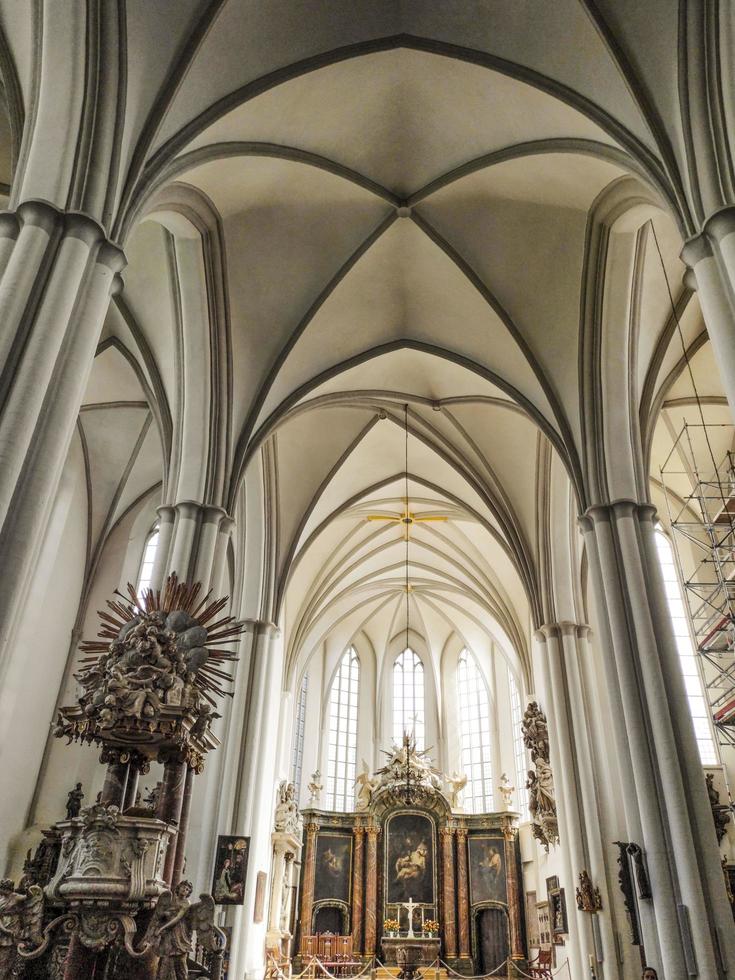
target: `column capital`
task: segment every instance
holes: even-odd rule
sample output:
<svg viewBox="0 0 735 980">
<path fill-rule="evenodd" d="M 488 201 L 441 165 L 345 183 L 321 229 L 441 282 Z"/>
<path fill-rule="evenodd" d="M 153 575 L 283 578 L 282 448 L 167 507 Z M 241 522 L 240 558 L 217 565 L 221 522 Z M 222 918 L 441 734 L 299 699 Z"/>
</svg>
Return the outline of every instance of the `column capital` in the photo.
<svg viewBox="0 0 735 980">
<path fill-rule="evenodd" d="M 244 619 L 243 621 L 246 625 L 245 633 L 250 633 L 256 636 L 280 636 L 280 628 L 273 622 L 254 619 Z"/>
<path fill-rule="evenodd" d="M 188 500 L 185 500 L 174 503 L 174 508 L 180 519 L 195 520 L 204 505 L 196 501 Z"/>
<path fill-rule="evenodd" d="M 56 232 L 60 234 L 78 238 L 90 247 L 100 244 L 99 260 L 109 267 L 114 274 L 123 270 L 127 263 L 127 259 L 121 247 L 107 237 L 107 232 L 100 223 L 85 212 L 77 211 L 65 211 L 44 200 L 36 199 L 28 199 L 19 203 L 15 209 L 0 212 L 0 227 L 12 236 L 16 235 L 22 226 L 27 225 L 37 226 L 49 234 Z"/>
<path fill-rule="evenodd" d="M 591 504 L 578 519 L 579 523 L 583 530 L 591 530 L 595 523 L 634 515 L 639 518 L 653 522 L 656 518 L 657 512 L 655 506 L 648 502 L 641 502 L 631 498 L 619 498 L 611 502 Z"/>
<path fill-rule="evenodd" d="M 713 253 L 711 245 L 706 234 L 703 232 L 685 242 L 680 252 L 680 257 L 689 270 L 694 270 L 699 263 L 705 259 L 712 257 Z"/>
<path fill-rule="evenodd" d="M 680 257 L 689 269 L 694 269 L 698 263 L 713 256 L 712 242 L 719 243 L 724 238 L 731 234 L 735 234 L 735 206 L 728 205 L 715 211 L 705 220 L 700 233 L 687 240 L 681 250 Z"/>
<path fill-rule="evenodd" d="M 226 519 L 233 520 L 223 507 L 216 505 L 202 505 L 202 517 L 203 523 L 210 523 L 220 525 Z"/>
<path fill-rule="evenodd" d="M 175 517 L 176 511 L 174 507 L 169 505 L 162 505 L 157 508 L 157 513 L 161 521 L 167 523 L 173 523 Z"/>
<path fill-rule="evenodd" d="M 735 233 L 735 205 L 727 205 L 712 213 L 706 220 L 703 226 L 703 234 L 707 235 L 710 239 L 718 242 L 728 235 Z"/>
<path fill-rule="evenodd" d="M 536 630 L 534 636 L 541 640 L 551 637 L 568 636 L 582 637 L 586 636 L 592 631 L 588 624 L 582 624 L 571 621 L 559 621 L 559 622 L 544 624 Z"/>
</svg>

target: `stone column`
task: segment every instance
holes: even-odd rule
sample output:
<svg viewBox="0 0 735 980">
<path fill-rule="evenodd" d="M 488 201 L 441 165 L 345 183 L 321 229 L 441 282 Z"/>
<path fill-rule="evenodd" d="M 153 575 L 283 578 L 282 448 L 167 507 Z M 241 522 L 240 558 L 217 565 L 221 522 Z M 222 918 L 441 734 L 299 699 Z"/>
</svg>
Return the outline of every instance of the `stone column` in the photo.
<svg viewBox="0 0 735 980">
<path fill-rule="evenodd" d="M 680 256 L 692 273 L 686 279 L 687 284 L 696 290 L 722 382 L 731 412 L 735 418 L 735 207 L 729 207 L 714 213 L 705 223 L 701 234 L 685 243 Z"/>
<path fill-rule="evenodd" d="M 558 624 L 548 624 L 541 628 L 536 638 L 545 657 L 545 665 L 541 672 L 545 679 L 546 699 L 543 706 L 549 725 L 551 757 L 560 834 L 566 871 L 563 882 L 568 895 L 573 896 L 579 872 L 589 867 L 586 843 L 581 815 L 577 777 L 577 747 L 571 721 L 571 710 L 564 677 L 564 653 L 562 645 L 562 627 Z M 595 950 L 590 916 L 578 911 L 570 901 L 568 905 L 572 967 L 574 972 L 585 970 L 589 955 Z"/>
<path fill-rule="evenodd" d="M 460 959 L 470 959 L 470 947 L 469 894 L 467 829 L 459 827 L 456 832 L 457 860 L 457 894 L 458 916 L 459 954 Z"/>
<path fill-rule="evenodd" d="M 231 803 L 231 815 L 220 832 L 251 836 L 250 854 L 267 852 L 271 840 L 274 798 L 277 781 L 277 743 L 273 733 L 278 721 L 283 663 L 282 649 L 276 642 L 280 633 L 272 623 L 249 620 L 248 633 L 242 646 L 238 685 L 234 701 L 229 739 L 231 744 L 226 780 L 236 788 Z M 253 978 L 262 970 L 262 955 L 266 925 L 252 922 L 255 900 L 255 875 L 248 874 L 243 906 L 228 911 L 228 922 L 233 928 L 233 942 L 230 960 L 233 976 Z M 308 930 L 308 920 L 301 926 Z"/>
<path fill-rule="evenodd" d="M 457 958 L 456 908 L 455 883 L 454 848 L 454 829 L 449 826 L 441 828 L 440 832 L 442 863 L 442 915 L 445 949 L 445 955 L 447 959 Z"/>
<path fill-rule="evenodd" d="M 524 913 L 518 886 L 518 872 L 516 858 L 516 846 L 517 832 L 508 819 L 507 825 L 504 829 L 504 844 L 506 875 L 506 888 L 510 930 L 510 950 L 511 958 L 515 960 L 523 960 L 525 956 L 521 925 Z"/>
<path fill-rule="evenodd" d="M 352 929 L 353 951 L 358 954 L 362 954 L 363 936 L 363 917 L 364 913 L 363 896 L 364 856 L 364 842 L 365 828 L 358 822 L 353 829 L 353 866 L 352 889 Z"/>
<path fill-rule="evenodd" d="M 592 738 L 592 724 L 601 720 L 591 718 L 592 691 L 588 690 L 584 668 L 592 653 L 589 643 L 590 629 L 586 624 L 560 623 L 564 656 L 566 688 L 577 761 L 575 772 L 581 804 L 580 818 L 585 840 L 589 872 L 595 885 L 600 891 L 603 909 L 596 917 L 601 949 L 596 949 L 597 961 L 605 964 L 606 977 L 610 978 L 617 956 L 615 937 L 615 925 L 621 932 L 628 924 L 621 921 L 616 923 L 614 903 L 608 883 L 617 888 L 617 867 L 608 865 L 602 828 L 602 816 L 597 784 L 599 778 Z"/>
<path fill-rule="evenodd" d="M 365 903 L 365 925 L 364 929 L 365 941 L 365 947 L 364 951 L 366 956 L 372 956 L 376 955 L 377 931 L 377 878 L 378 874 L 377 851 L 378 836 L 380 832 L 378 827 L 369 826 L 365 829 L 367 837 Z"/>
<path fill-rule="evenodd" d="M 711 821 L 703 777 L 653 539 L 653 508 L 626 499 L 590 508 L 582 522 L 592 566 L 598 566 L 592 575 L 601 609 L 607 618 L 623 713 L 623 720 L 631 757 L 645 850 L 654 894 L 653 905 L 661 963 L 653 963 L 670 980 L 684 980 L 694 968 L 690 947 L 700 976 L 723 977 L 725 965 L 735 963 L 735 937 Z"/>
<path fill-rule="evenodd" d="M 305 825 L 306 841 L 304 855 L 300 915 L 300 937 L 311 934 L 311 926 L 314 892 L 316 861 L 316 849 L 318 826 L 315 822 L 310 822 Z"/>
<path fill-rule="evenodd" d="M 111 294 L 120 284 L 119 274 L 125 263 L 123 252 L 106 238 L 104 229 L 87 215 L 65 212 L 39 200 L 27 201 L 0 215 L 0 250 L 6 261 L 0 272 L 0 517 L 0 544 L 5 568 L 5 584 L 0 597 L 0 690 L 13 695 L 5 680 L 14 654 L 12 641 L 69 448 Z"/>
</svg>

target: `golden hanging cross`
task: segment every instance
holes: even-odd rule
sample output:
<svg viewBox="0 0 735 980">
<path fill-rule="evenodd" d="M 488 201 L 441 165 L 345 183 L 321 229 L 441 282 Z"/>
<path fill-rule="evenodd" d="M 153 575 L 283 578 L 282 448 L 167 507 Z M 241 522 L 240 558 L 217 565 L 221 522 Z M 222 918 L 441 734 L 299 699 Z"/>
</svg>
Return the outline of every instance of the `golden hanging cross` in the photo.
<svg viewBox="0 0 735 980">
<path fill-rule="evenodd" d="M 384 521 L 401 525 L 402 533 L 404 540 L 408 540 L 410 536 L 410 532 L 414 524 L 428 522 L 443 522 L 449 520 L 448 515 L 424 516 L 416 514 L 410 511 L 408 498 L 403 498 L 404 502 L 404 509 L 402 513 L 398 514 L 374 514 L 366 516 L 368 521 Z"/>
</svg>

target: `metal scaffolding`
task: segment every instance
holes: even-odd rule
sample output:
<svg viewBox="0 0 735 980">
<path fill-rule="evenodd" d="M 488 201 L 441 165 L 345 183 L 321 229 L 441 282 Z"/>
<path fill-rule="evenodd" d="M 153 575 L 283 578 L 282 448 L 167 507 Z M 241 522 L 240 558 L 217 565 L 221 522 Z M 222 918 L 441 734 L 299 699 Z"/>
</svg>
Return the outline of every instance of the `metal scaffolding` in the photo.
<svg viewBox="0 0 735 980">
<path fill-rule="evenodd" d="M 661 481 L 665 495 L 672 534 L 673 550 L 678 567 L 697 651 L 702 660 L 704 680 L 714 722 L 721 744 L 735 746 L 735 454 L 732 450 L 735 428 L 731 425 L 685 423 L 675 440 L 670 453 L 661 469 Z"/>
</svg>

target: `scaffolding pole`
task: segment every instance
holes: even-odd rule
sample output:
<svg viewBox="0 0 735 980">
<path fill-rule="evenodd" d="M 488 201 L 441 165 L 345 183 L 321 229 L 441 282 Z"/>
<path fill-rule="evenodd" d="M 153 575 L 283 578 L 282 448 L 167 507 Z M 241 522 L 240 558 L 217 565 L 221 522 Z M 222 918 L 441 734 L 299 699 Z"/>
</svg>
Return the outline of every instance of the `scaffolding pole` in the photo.
<svg viewBox="0 0 735 980">
<path fill-rule="evenodd" d="M 717 457 L 713 446 L 725 444 L 732 448 L 735 427 L 724 424 L 694 424 L 685 423 L 660 471 L 672 535 L 672 547 L 682 583 L 690 627 L 703 668 L 702 672 L 714 724 L 721 744 L 735 746 L 735 455 L 730 447 Z"/>
</svg>

